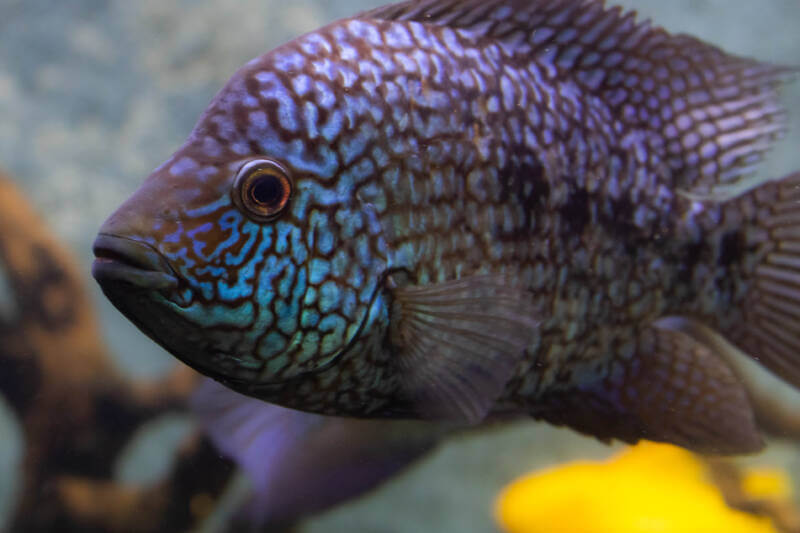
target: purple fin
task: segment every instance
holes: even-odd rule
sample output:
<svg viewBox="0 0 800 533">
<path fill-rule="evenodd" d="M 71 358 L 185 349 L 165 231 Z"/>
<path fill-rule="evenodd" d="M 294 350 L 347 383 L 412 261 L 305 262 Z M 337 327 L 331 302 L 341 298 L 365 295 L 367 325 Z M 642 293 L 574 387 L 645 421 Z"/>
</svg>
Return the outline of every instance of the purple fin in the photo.
<svg viewBox="0 0 800 533">
<path fill-rule="evenodd" d="M 602 2 L 591 0 L 411 0 L 365 12 L 358 17 L 452 27 L 473 40 L 496 41 L 519 62 L 536 63 L 547 79 L 576 83 L 582 90 L 600 97 L 621 118 L 634 138 L 647 139 L 649 153 L 675 177 L 673 186 L 697 197 L 727 198 L 758 184 L 753 170 L 773 141 L 786 131 L 786 114 L 779 102 L 778 87 L 798 70 L 729 55 L 718 48 L 685 34 L 673 35 L 647 21 L 636 21 L 635 12 L 604 7 Z"/>
<path fill-rule="evenodd" d="M 743 301 L 725 317 L 729 323 L 719 328 L 732 343 L 795 387 L 800 387 L 800 173 L 796 173 L 781 180 L 765 184 L 738 200 L 731 208 L 739 213 L 754 215 L 757 226 L 744 232 L 743 248 L 756 251 L 753 256 L 759 259 Z"/>
<path fill-rule="evenodd" d="M 660 321 L 668 324 L 674 329 L 680 329 L 711 348 L 715 353 L 722 357 L 735 373 L 748 393 L 758 427 L 768 434 L 778 437 L 800 440 L 800 390 L 782 380 L 732 344 L 728 339 L 708 326 L 695 320 L 682 317 L 672 317 Z"/>
<path fill-rule="evenodd" d="M 323 423 L 324 416 L 300 412 L 270 404 L 235 392 L 215 381 L 205 378 L 194 392 L 191 399 L 191 408 L 209 437 L 221 453 L 235 460 L 243 470 L 249 474 L 256 491 L 266 491 L 270 482 L 271 471 L 284 453 L 299 442 L 316 427 Z"/>
<path fill-rule="evenodd" d="M 514 372 L 538 326 L 531 295 L 503 275 L 480 275 L 442 283 L 399 288 L 394 291 L 395 305 L 393 309 L 391 338 L 396 357 L 402 391 L 418 408 L 420 416 L 427 418 L 440 418 L 475 423 L 484 419 Z"/>
<path fill-rule="evenodd" d="M 559 425 L 566 425 L 604 440 L 617 439 L 630 443 L 643 439 L 673 443 L 701 453 L 726 454 L 751 453 L 760 450 L 763 446 L 746 392 L 731 369 L 711 350 L 682 331 L 652 327 L 641 332 L 632 353 L 615 357 L 605 378 L 591 383 L 580 383 L 573 388 L 545 393 L 541 400 L 543 408 L 533 414 Z"/>
<path fill-rule="evenodd" d="M 247 508 L 248 519 L 258 523 L 277 524 L 289 523 L 360 495 L 387 480 L 430 450 L 450 431 L 450 427 L 428 422 L 365 420 L 328 417 L 287 409 L 239 394 L 208 378 L 195 390 L 190 404 L 207 434 L 220 452 L 234 460 L 253 484 L 254 494 Z"/>
</svg>

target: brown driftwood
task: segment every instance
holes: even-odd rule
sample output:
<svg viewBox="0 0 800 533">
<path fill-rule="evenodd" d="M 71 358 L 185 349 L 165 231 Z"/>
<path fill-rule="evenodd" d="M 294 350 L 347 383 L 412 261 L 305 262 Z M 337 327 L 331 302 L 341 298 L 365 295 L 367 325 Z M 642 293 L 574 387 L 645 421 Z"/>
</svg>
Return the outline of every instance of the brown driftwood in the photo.
<svg viewBox="0 0 800 533">
<path fill-rule="evenodd" d="M 102 338 L 83 280 L 71 255 L 60 245 L 17 188 L 7 179 L 0 175 L 0 264 L 12 293 L 11 310 L 0 315 L 0 389 L 24 430 L 25 445 L 21 493 L 9 531 L 185 531 L 196 525 L 213 506 L 234 471 L 230 463 L 221 460 L 206 439 L 195 433 L 182 448 L 170 476 L 155 486 L 141 487 L 119 485 L 112 480 L 112 469 L 119 452 L 142 424 L 168 411 L 185 410 L 185 400 L 197 380 L 193 372 L 183 367 L 158 382 L 135 382 L 124 377 L 114 367 Z"/>
<path fill-rule="evenodd" d="M 731 462 L 719 459 L 711 459 L 707 461 L 712 480 L 720 489 L 728 505 L 733 508 L 756 515 L 769 517 L 777 530 L 783 533 L 800 533 L 800 512 L 791 499 L 766 499 L 754 498 L 746 493 L 742 486 L 743 472 Z"/>
</svg>

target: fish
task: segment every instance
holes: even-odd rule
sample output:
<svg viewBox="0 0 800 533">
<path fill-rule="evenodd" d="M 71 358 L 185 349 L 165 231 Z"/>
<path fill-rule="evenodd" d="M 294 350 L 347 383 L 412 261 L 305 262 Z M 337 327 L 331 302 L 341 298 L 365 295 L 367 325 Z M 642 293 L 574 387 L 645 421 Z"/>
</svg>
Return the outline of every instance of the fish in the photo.
<svg viewBox="0 0 800 533">
<path fill-rule="evenodd" d="M 779 92 L 797 69 L 734 56 L 688 35 L 673 35 L 630 12 L 592 0 L 410 0 L 363 12 L 303 35 L 244 64 L 212 100 L 185 141 L 101 226 L 94 244 L 93 275 L 114 306 L 179 360 L 241 394 L 286 407 L 323 415 L 375 419 L 433 419 L 475 425 L 489 421 L 531 417 L 610 441 L 661 441 L 715 454 L 751 453 L 764 446 L 746 391 L 716 344 L 694 330 L 672 326 L 671 316 L 703 325 L 796 387 L 800 382 L 800 172 L 775 180 L 758 175 L 758 165 L 788 127 Z"/>
</svg>

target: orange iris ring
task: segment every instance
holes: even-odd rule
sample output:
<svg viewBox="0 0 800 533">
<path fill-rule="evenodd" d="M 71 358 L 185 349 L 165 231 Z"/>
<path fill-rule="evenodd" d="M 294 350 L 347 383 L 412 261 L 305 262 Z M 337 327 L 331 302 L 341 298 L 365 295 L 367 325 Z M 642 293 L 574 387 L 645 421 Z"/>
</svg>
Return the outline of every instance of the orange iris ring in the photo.
<svg viewBox="0 0 800 533">
<path fill-rule="evenodd" d="M 285 211 L 291 197 L 293 186 L 289 173 L 282 165 L 270 160 L 255 160 L 247 163 L 238 171 L 232 193 L 234 204 L 249 218 L 258 222 L 272 221 Z M 277 200 L 268 204 L 258 201 L 254 193 L 256 185 L 263 177 L 272 177 L 278 180 L 279 194 Z"/>
</svg>

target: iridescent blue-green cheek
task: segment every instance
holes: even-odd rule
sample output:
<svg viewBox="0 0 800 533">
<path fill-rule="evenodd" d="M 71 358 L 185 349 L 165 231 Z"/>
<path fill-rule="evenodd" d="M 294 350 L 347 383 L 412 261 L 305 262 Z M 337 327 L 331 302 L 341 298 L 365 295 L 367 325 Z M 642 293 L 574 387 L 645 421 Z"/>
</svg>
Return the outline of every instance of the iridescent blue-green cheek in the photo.
<svg viewBox="0 0 800 533">
<path fill-rule="evenodd" d="M 252 220 L 226 196 L 208 204 L 185 212 L 179 228 L 162 238 L 160 248 L 183 282 L 168 310 L 195 328 L 204 345 L 200 351 L 193 341 L 190 348 L 175 350 L 182 359 L 202 369 L 209 369 L 224 376 L 245 379 L 254 384 L 281 381 L 321 368 L 342 354 L 362 328 L 375 295 L 379 273 L 385 267 L 369 250 L 369 234 L 358 234 L 365 224 L 364 214 L 338 210 L 335 215 L 324 208 L 331 195 L 321 190 L 316 181 L 302 178 L 295 180 L 290 207 L 277 219 L 264 221 Z"/>
</svg>

